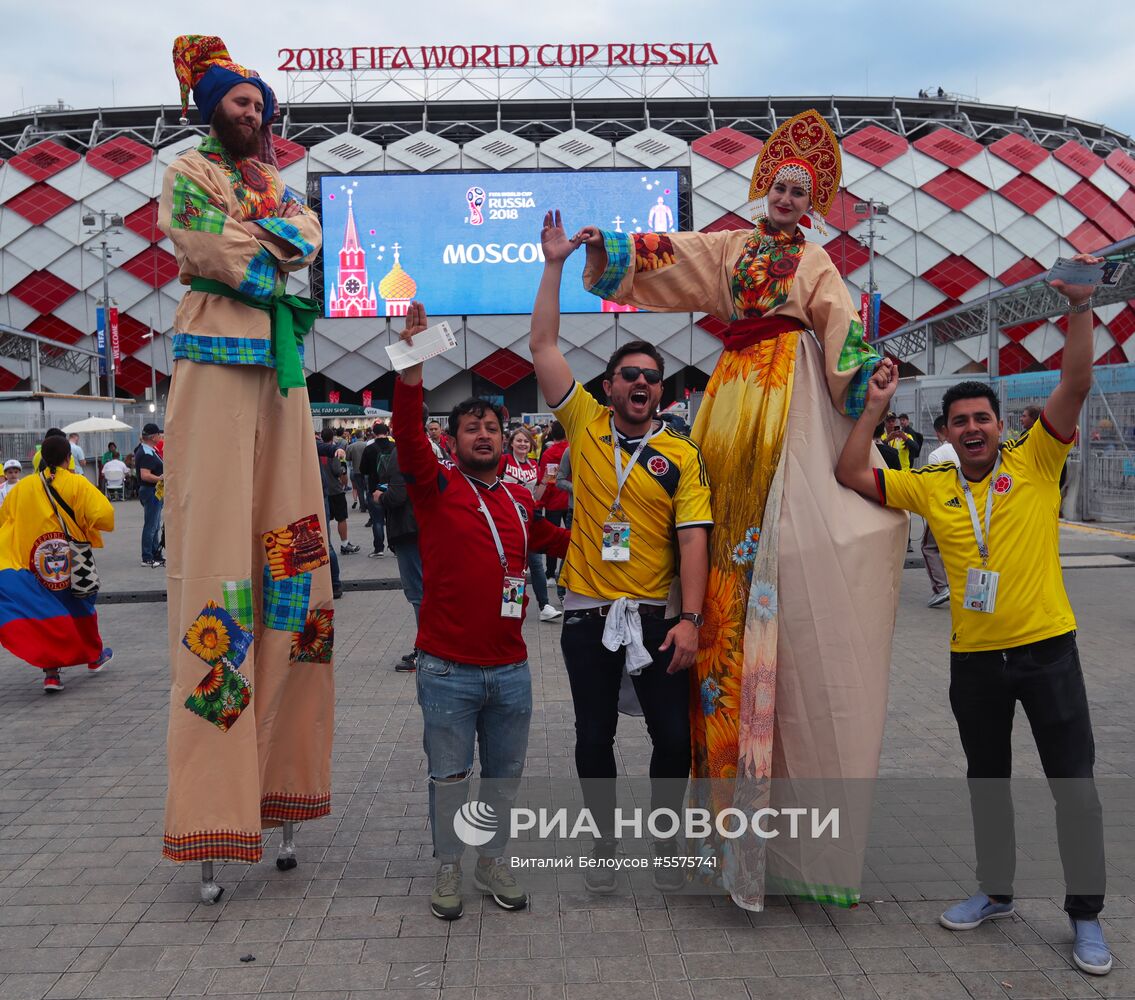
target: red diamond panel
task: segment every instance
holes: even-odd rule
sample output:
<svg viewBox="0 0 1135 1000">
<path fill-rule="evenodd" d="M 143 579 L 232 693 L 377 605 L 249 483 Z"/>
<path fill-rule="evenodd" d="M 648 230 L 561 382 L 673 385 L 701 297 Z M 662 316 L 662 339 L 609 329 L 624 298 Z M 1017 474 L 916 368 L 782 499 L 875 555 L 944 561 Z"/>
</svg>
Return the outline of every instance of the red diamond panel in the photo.
<svg viewBox="0 0 1135 1000">
<path fill-rule="evenodd" d="M 11 208 L 34 225 L 40 225 L 74 203 L 72 198 L 41 182 L 30 187 L 8 200 L 5 206 Z"/>
<path fill-rule="evenodd" d="M 503 347 L 473 366 L 472 370 L 501 388 L 506 390 L 534 370 L 532 363 Z"/>
<path fill-rule="evenodd" d="M 76 292 L 75 288 L 48 271 L 38 271 L 30 274 L 10 290 L 12 294 L 39 313 L 49 313 L 53 311 Z"/>
<path fill-rule="evenodd" d="M 1068 242 L 1081 253 L 1092 253 L 1102 247 L 1109 245 L 1112 241 L 1090 221 L 1085 221 L 1071 233 L 1067 237 Z"/>
<path fill-rule="evenodd" d="M 972 159 L 981 152 L 982 146 L 972 139 L 948 128 L 942 127 L 932 133 L 917 140 L 913 144 L 916 149 L 951 167 L 958 167 Z"/>
<path fill-rule="evenodd" d="M 961 172 L 951 168 L 923 185 L 921 189 L 954 210 L 961 210 L 988 190 L 985 185 Z"/>
<path fill-rule="evenodd" d="M 1121 209 L 1131 218 L 1135 221 L 1135 191 L 1128 191 L 1119 199 L 1118 204 Z"/>
<path fill-rule="evenodd" d="M 124 223 L 126 227 L 151 243 L 155 243 L 161 240 L 164 235 L 158 227 L 158 203 L 155 199 L 124 217 Z"/>
<path fill-rule="evenodd" d="M 722 334 L 729 327 L 726 323 L 714 316 L 708 314 L 695 322 L 696 324 L 707 332 L 721 340 Z"/>
<path fill-rule="evenodd" d="M 29 332 L 64 344 L 73 344 L 83 337 L 84 333 L 56 316 L 50 315 L 41 315 L 26 327 Z"/>
<path fill-rule="evenodd" d="M 125 357 L 120 361 L 119 370 L 116 376 L 116 385 L 136 396 L 141 396 L 151 384 L 151 368 L 134 357 Z"/>
<path fill-rule="evenodd" d="M 1054 157 L 1083 177 L 1087 178 L 1094 174 L 1103 163 L 1102 159 L 1090 150 L 1073 140 L 1069 140 L 1053 152 Z"/>
<path fill-rule="evenodd" d="M 1062 347 L 1047 358 L 1042 361 L 1043 366 L 1049 370 L 1058 370 L 1062 367 L 1063 347 Z"/>
<path fill-rule="evenodd" d="M 1106 197 L 1094 187 L 1085 181 L 1080 181 L 1064 195 L 1065 199 L 1087 217 L 1092 218 L 1110 202 Z"/>
<path fill-rule="evenodd" d="M 749 229 L 753 227 L 752 223 L 733 213 L 727 213 L 701 229 L 702 232 L 716 232 Z"/>
<path fill-rule="evenodd" d="M 967 259 L 957 255 L 951 255 L 940 262 L 921 276 L 944 294 L 952 298 L 959 298 L 972 287 L 987 277 L 984 271 Z"/>
<path fill-rule="evenodd" d="M 1123 345 L 1135 332 L 1135 310 L 1129 305 L 1108 324 L 1108 328 L 1116 342 Z"/>
<path fill-rule="evenodd" d="M 124 270 L 154 288 L 160 288 L 177 278 L 179 269 L 175 258 L 165 250 L 155 246 L 151 246 L 120 266 Z"/>
<path fill-rule="evenodd" d="M 1054 197 L 1055 193 L 1046 186 L 1027 174 L 1021 174 L 1008 182 L 999 189 L 999 193 L 1028 214 L 1032 214 Z"/>
<path fill-rule="evenodd" d="M 1010 375 L 1038 369 L 1040 366 L 1036 360 L 1020 343 L 1011 343 L 1000 349 L 998 362 L 1000 375 Z"/>
<path fill-rule="evenodd" d="M 154 155 L 154 150 L 124 136 L 109 140 L 90 150 L 87 154 L 88 164 L 113 178 L 118 178 L 150 162 Z"/>
<path fill-rule="evenodd" d="M 883 336 L 889 334 L 907 324 L 907 319 L 884 301 L 880 305 L 878 325 L 878 335 Z"/>
<path fill-rule="evenodd" d="M 273 149 L 276 155 L 278 169 L 282 169 L 303 159 L 306 153 L 305 147 L 285 138 L 273 136 Z"/>
<path fill-rule="evenodd" d="M 1129 219 L 1114 205 L 1110 203 L 1094 214 L 1093 220 L 1098 227 L 1102 228 L 1114 242 L 1135 234 L 1135 227 Z"/>
<path fill-rule="evenodd" d="M 917 318 L 919 320 L 924 320 L 948 311 L 962 304 L 956 299 L 948 298 L 946 299 Z"/>
<path fill-rule="evenodd" d="M 1019 261 L 1001 274 L 996 279 L 1006 286 L 1010 286 L 1017 283 L 1034 277 L 1046 271 L 1040 264 L 1033 259 L 1026 257 Z"/>
<path fill-rule="evenodd" d="M 1039 320 L 1003 328 L 1004 334 L 1012 341 L 1016 343 L 1024 340 L 1030 333 L 1039 328 L 1044 324 L 1044 320 Z"/>
<path fill-rule="evenodd" d="M 1125 151 L 1116 149 L 1109 154 L 1105 161 L 1108 166 L 1126 180 L 1130 185 L 1135 186 L 1135 159 Z"/>
<path fill-rule="evenodd" d="M 906 139 L 875 125 L 871 125 L 843 139 L 841 145 L 843 150 L 877 167 L 882 167 L 906 151 L 909 145 Z"/>
<path fill-rule="evenodd" d="M 864 216 L 857 215 L 854 209 L 857 199 L 844 188 L 840 188 L 837 192 L 832 208 L 825 218 L 835 228 L 845 232 L 864 220 Z"/>
<path fill-rule="evenodd" d="M 42 181 L 80 160 L 80 155 L 51 140 L 45 140 L 22 152 L 9 161 L 9 165 L 18 169 L 26 175 L 37 181 Z"/>
<path fill-rule="evenodd" d="M 828 243 L 825 248 L 840 274 L 845 277 L 868 262 L 869 253 L 867 246 L 845 233 Z"/>
<path fill-rule="evenodd" d="M 0 391 L 12 391 L 22 380 L 18 375 L 4 368 L 0 367 Z"/>
<path fill-rule="evenodd" d="M 1016 167 L 1023 172 L 1031 171 L 1048 157 L 1048 152 L 1045 148 L 1021 135 L 1006 135 L 991 145 L 989 151 L 1004 161 Z"/>
<path fill-rule="evenodd" d="M 150 332 L 149 327 L 132 316 L 119 312 L 119 331 L 120 349 L 123 354 L 132 354 L 149 343 L 147 336 Z"/>
<path fill-rule="evenodd" d="M 763 144 L 760 140 L 728 127 L 724 127 L 697 139 L 692 144 L 692 150 L 702 156 L 728 168 L 736 166 L 760 152 Z"/>
</svg>

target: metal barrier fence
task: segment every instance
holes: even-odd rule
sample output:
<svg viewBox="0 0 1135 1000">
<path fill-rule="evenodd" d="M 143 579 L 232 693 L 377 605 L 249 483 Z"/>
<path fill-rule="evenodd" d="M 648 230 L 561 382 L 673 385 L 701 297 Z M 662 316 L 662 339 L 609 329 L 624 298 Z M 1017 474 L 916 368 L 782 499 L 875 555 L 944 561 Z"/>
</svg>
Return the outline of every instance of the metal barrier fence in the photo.
<svg viewBox="0 0 1135 1000">
<path fill-rule="evenodd" d="M 1081 413 L 1078 436 L 1069 457 L 1063 516 L 1076 520 L 1135 522 L 1135 364 L 1100 366 L 1095 369 L 1092 390 Z M 924 376 L 902 380 L 892 405 L 895 412 L 909 414 L 913 426 L 927 439 L 917 464 L 922 464 L 936 442 L 932 421 L 941 411 L 941 397 L 948 387 L 967 379 L 987 380 L 981 373 L 944 376 Z M 1056 371 L 1007 376 L 990 380 L 999 396 L 1006 438 L 1021 432 L 1021 412 L 1030 404 L 1041 408 L 1060 378 Z"/>
</svg>

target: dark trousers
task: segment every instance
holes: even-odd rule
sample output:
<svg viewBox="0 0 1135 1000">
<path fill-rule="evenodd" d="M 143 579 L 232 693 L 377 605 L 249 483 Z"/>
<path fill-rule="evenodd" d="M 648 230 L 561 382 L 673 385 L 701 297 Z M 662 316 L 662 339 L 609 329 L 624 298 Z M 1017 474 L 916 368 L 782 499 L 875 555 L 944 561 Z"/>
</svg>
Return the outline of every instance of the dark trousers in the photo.
<svg viewBox="0 0 1135 1000">
<path fill-rule="evenodd" d="M 385 548 L 384 527 L 385 523 L 384 510 L 380 502 L 374 500 L 371 494 L 364 489 L 362 494 L 371 519 L 372 538 L 374 551 L 382 552 Z"/>
<path fill-rule="evenodd" d="M 619 691 L 624 670 L 624 650 L 611 652 L 600 643 L 606 619 L 566 611 L 560 640 L 573 698 L 576 735 L 575 761 L 586 805 L 605 838 L 613 837 L 614 825 L 616 763 L 613 749 L 618 720 Z M 654 655 L 653 663 L 632 679 L 643 713 L 653 748 L 650 763 L 651 809 L 673 809 L 680 817 L 691 766 L 689 707 L 689 675 L 685 670 L 670 674 L 665 671 L 672 658 L 672 649 L 657 651 L 675 620 L 642 618 L 644 646 Z"/>
<path fill-rule="evenodd" d="M 1095 747 L 1085 689 L 1074 632 L 1063 635 L 1007 650 L 951 654 L 950 700 L 966 756 L 975 839 L 979 888 L 988 895 L 1011 899 L 1016 850 L 1013 804 L 1009 784 L 1012 757 L 1011 738 L 1016 701 L 1022 702 L 1055 803 L 1058 841 L 1066 885 L 1065 910 L 1073 917 L 1090 918 L 1102 911 L 1105 886 L 1102 810 L 1093 778 Z"/>
<path fill-rule="evenodd" d="M 160 553 L 159 538 L 163 501 L 156 498 L 156 486 L 151 483 L 140 485 L 138 496 L 144 510 L 144 520 L 141 541 L 141 557 L 143 561 L 152 562 L 158 558 Z"/>
<path fill-rule="evenodd" d="M 544 516 L 549 523 L 558 526 L 565 526 L 570 528 L 570 512 L 567 508 L 563 510 L 545 511 Z M 549 579 L 555 576 L 558 562 L 557 558 L 549 554 L 545 556 L 545 566 L 546 578 Z"/>
</svg>

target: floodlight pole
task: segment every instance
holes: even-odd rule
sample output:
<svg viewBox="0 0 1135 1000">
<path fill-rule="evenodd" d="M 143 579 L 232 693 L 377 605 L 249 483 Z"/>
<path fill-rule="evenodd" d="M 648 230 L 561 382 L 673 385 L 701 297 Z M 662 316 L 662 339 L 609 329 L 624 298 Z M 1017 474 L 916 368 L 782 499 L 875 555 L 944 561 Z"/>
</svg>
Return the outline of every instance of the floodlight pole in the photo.
<svg viewBox="0 0 1135 1000">
<path fill-rule="evenodd" d="M 81 221 L 89 227 L 94 227 L 96 223 L 94 216 L 98 217 L 97 229 L 89 228 L 88 233 L 103 237 L 98 244 L 102 268 L 102 289 L 104 340 L 104 354 L 107 376 L 107 391 L 111 401 L 112 417 L 116 417 L 115 363 L 111 329 L 111 302 L 109 284 L 109 260 L 111 252 L 118 249 L 110 246 L 107 237 L 108 233 L 118 233 L 123 222 L 121 215 L 103 210 L 88 210 Z"/>
<path fill-rule="evenodd" d="M 865 202 L 858 202 L 853 206 L 856 214 L 867 215 L 868 230 L 867 234 L 868 252 L 868 287 L 869 305 L 867 338 L 870 342 L 876 339 L 874 300 L 873 296 L 877 290 L 874 273 L 876 229 L 876 216 L 889 214 L 889 206 L 876 201 L 870 198 Z"/>
</svg>

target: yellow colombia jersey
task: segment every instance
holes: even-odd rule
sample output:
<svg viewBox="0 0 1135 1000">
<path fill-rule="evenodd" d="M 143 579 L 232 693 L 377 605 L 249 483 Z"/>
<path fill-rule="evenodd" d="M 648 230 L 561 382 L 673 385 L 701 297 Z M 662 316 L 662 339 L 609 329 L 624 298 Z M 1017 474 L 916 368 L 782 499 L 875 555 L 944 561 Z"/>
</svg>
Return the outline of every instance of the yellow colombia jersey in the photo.
<svg viewBox="0 0 1135 1000">
<path fill-rule="evenodd" d="M 650 439 L 624 486 L 620 503 L 631 526 L 631 558 L 627 563 L 602 561 L 602 525 L 607 520 L 616 492 L 610 412 L 577 382 L 555 413 L 565 429 L 570 448 L 575 507 L 570 546 L 558 583 L 575 593 L 605 600 L 630 597 L 666 600 L 675 570 L 676 528 L 712 525 L 709 479 L 698 447 L 691 440 L 667 427 Z M 635 449 L 622 445 L 624 467 Z"/>
<path fill-rule="evenodd" d="M 1000 573 L 993 615 L 962 608 L 967 570 L 982 566 L 971 518 L 954 463 L 937 464 L 910 471 L 875 470 L 881 498 L 888 506 L 910 509 L 925 517 L 940 549 L 950 588 L 952 621 L 951 651 L 966 652 L 1005 649 L 1061 635 L 1077 627 L 1064 587 L 1058 551 L 1059 476 L 1071 444 L 1056 437 L 1042 416 L 1025 435 L 1001 445 L 1001 463 L 994 489 L 990 531 L 988 568 Z M 969 484 L 983 529 L 990 478 Z"/>
</svg>

